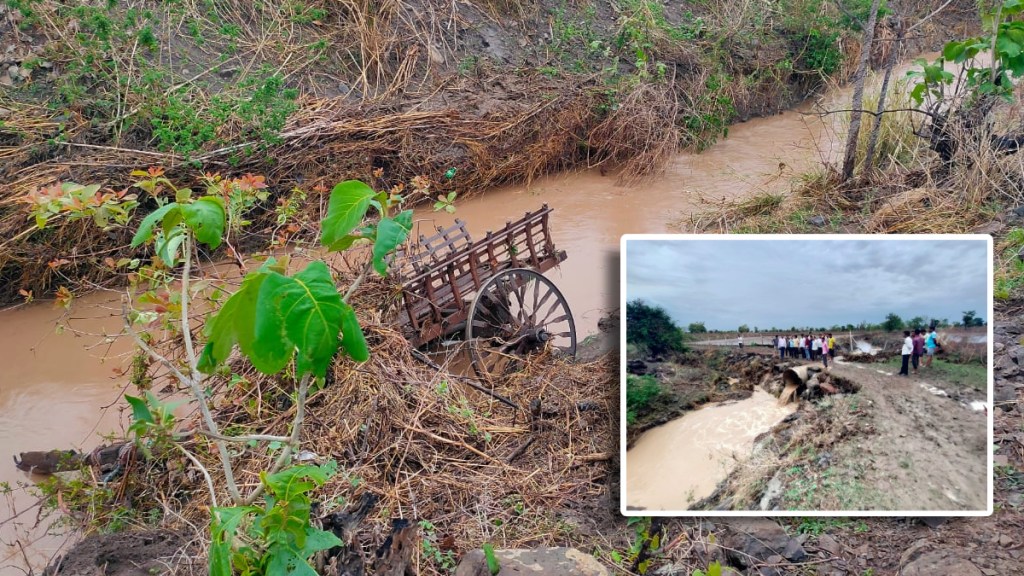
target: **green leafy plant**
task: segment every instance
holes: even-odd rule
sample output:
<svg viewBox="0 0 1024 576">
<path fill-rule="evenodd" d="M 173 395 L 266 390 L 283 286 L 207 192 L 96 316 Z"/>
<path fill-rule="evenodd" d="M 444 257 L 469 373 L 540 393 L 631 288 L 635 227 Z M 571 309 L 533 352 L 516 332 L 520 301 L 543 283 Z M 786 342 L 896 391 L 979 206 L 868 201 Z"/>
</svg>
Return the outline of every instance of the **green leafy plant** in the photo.
<svg viewBox="0 0 1024 576">
<path fill-rule="evenodd" d="M 236 568 L 243 574 L 297 575 L 316 576 L 317 573 L 307 560 L 317 552 L 341 545 L 342 541 L 332 533 L 312 526 L 310 520 L 312 502 L 309 493 L 332 477 L 337 471 L 336 462 L 332 460 L 322 466 L 292 466 L 274 474 L 261 473 L 261 484 L 266 487 L 265 505 L 261 508 L 257 506 L 221 507 L 212 509 L 209 567 L 211 576 L 231 576 Z M 248 530 L 240 530 L 247 522 Z"/>
<path fill-rule="evenodd" d="M 707 570 L 695 569 L 691 576 L 722 576 L 722 567 L 719 561 L 715 561 L 708 565 Z"/>
<path fill-rule="evenodd" d="M 289 273 L 287 258 L 269 260 L 246 274 L 234 294 L 209 298 L 220 307 L 206 319 L 202 334 L 206 341 L 198 354 L 190 311 L 195 295 L 193 263 L 200 244 L 215 251 L 252 203 L 262 200 L 263 179 L 252 175 L 228 180 L 206 175 L 206 195 L 198 195 L 190 188 L 176 187 L 158 167 L 132 173 L 140 179 L 135 185 L 159 205 L 139 225 L 131 242 L 133 248 L 152 245 L 154 264 L 124 263 L 134 269 L 131 288 L 147 287 L 139 296 L 131 291 L 124 312 L 125 327 L 147 357 L 165 367 L 177 381 L 191 391 L 202 418 L 202 426 L 185 435 L 207 437 L 216 447 L 232 506 L 220 507 L 212 479 L 205 467 L 180 444 L 174 430 L 173 403 L 163 404 L 148 390 L 143 397 L 126 396 L 134 417 L 129 431 L 149 458 L 169 447 L 180 450 L 203 472 L 212 501 L 210 572 L 226 576 L 236 569 L 244 574 L 315 574 L 307 561 L 312 554 L 341 543 L 331 534 L 309 526 L 310 493 L 336 472 L 336 465 L 288 467 L 299 444 L 310 386 L 320 386 L 339 349 L 355 362 L 368 360 L 369 350 L 355 313 L 347 300 L 371 270 L 385 275 L 391 252 L 406 240 L 412 224 L 412 211 L 401 209 L 401 194 L 375 191 L 360 181 L 343 182 L 332 189 L 320 242 L 330 250 L 344 250 L 358 242 L 370 244 L 372 255 L 343 296 L 329 268 L 323 261 L 312 261 L 297 273 Z M 232 376 L 226 362 L 235 348 L 259 371 L 273 375 L 285 372 L 298 383 L 292 397 L 296 410 L 287 436 L 223 434 L 210 411 L 207 378 Z M 264 442 L 280 450 L 258 485 L 245 495 L 236 482 L 228 442 L 248 444 Z M 156 323 L 179 333 L 184 345 L 184 359 L 172 361 L 156 349 L 152 335 L 138 331 Z M 100 187 L 73 186 L 64 188 L 67 194 L 94 195 Z M 363 222 L 371 206 L 378 212 L 376 222 Z M 451 552 L 438 557 L 455 565 Z M 40 226 L 46 226 L 53 215 L 43 215 Z M 135 202 L 124 194 L 116 198 L 123 203 Z M 247 382 L 244 378 L 231 378 L 233 386 Z M 135 309 L 135 305 L 153 306 L 151 310 Z M 224 286 L 217 286 L 214 294 L 223 294 Z M 67 290 L 63 298 L 69 303 L 72 295 Z"/>
<path fill-rule="evenodd" d="M 127 189 L 118 192 L 112 191 L 103 191 L 101 185 L 82 185 L 71 182 L 59 183 L 37 189 L 21 197 L 21 201 L 29 205 L 31 217 L 35 222 L 38 229 L 44 229 L 52 219 L 63 216 L 72 221 L 85 218 L 91 218 L 97 226 L 106 231 L 128 223 L 138 203 L 135 194 L 129 194 Z"/>
<path fill-rule="evenodd" d="M 1003 0 L 996 8 L 982 13 L 982 29 L 989 32 L 985 35 L 947 43 L 943 49 L 941 57 L 930 63 L 924 60 L 915 61 L 922 69 L 909 71 L 907 75 L 920 80 L 910 95 L 919 106 L 925 103 L 941 101 L 952 96 L 946 91 L 950 87 L 965 92 L 971 101 L 991 94 L 1012 101 L 1014 86 L 1013 79 L 1024 77 L 1024 22 L 1017 17 L 1024 12 L 1024 0 Z M 961 66 L 961 73 L 956 75 L 944 69 L 947 61 Z M 978 57 L 985 54 L 991 54 L 991 64 L 982 65 Z M 961 76 L 965 81 L 959 83 Z"/>
<path fill-rule="evenodd" d="M 146 391 L 143 397 L 135 397 L 125 393 L 125 399 L 132 409 L 132 422 L 127 432 L 133 436 L 136 444 L 147 458 L 152 458 L 154 453 L 153 447 L 165 448 L 172 445 L 174 438 L 174 429 L 176 421 L 173 411 L 185 401 L 162 402 L 150 391 Z"/>
<path fill-rule="evenodd" d="M 432 523 L 426 520 L 421 520 L 419 524 L 424 536 L 421 542 L 422 550 L 427 560 L 431 562 L 439 569 L 446 572 L 452 572 L 456 567 L 456 563 L 455 554 L 453 550 L 442 551 L 437 544 L 436 528 Z"/>
<path fill-rule="evenodd" d="M 650 405 L 651 403 L 661 395 L 662 390 L 654 376 L 647 375 L 643 376 L 627 375 L 627 424 L 630 425 L 634 423 L 637 417 L 643 413 Z"/>
<path fill-rule="evenodd" d="M 485 543 L 482 547 L 488 567 L 491 576 L 496 576 L 500 571 L 500 565 L 494 553 L 493 546 L 489 543 Z"/>
</svg>

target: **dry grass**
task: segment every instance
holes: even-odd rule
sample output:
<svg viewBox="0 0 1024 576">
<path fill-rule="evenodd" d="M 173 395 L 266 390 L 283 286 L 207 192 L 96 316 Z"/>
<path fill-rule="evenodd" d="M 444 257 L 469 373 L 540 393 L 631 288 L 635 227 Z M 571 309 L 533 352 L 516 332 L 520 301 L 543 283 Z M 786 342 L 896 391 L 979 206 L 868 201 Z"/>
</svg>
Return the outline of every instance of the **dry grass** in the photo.
<svg viewBox="0 0 1024 576">
<path fill-rule="evenodd" d="M 670 157 L 678 150 L 681 137 L 674 123 L 665 120 L 676 118 L 681 108 L 676 98 L 673 81 L 667 84 L 656 84 L 640 83 L 623 96 L 616 109 L 591 131 L 588 143 L 591 148 L 600 152 L 604 158 L 596 163 L 608 162 L 622 164 L 619 181 L 625 184 L 634 183 L 643 177 L 652 176 L 663 170 Z"/>
<path fill-rule="evenodd" d="M 368 551 L 377 548 L 389 533 L 391 517 L 428 521 L 436 527 L 437 538 L 448 537 L 451 549 L 460 553 L 490 542 L 499 547 L 577 545 L 586 550 L 624 546 L 624 530 L 608 530 L 610 524 L 619 526 L 607 495 L 616 472 L 613 461 L 617 443 L 617 375 L 611 354 L 589 364 L 558 362 L 544 356 L 532 358 L 523 371 L 495 384 L 494 391 L 519 405 L 518 411 L 462 383 L 457 358 L 436 359 L 446 366 L 439 370 L 414 358 L 403 335 L 386 324 L 392 287 L 379 279 L 361 288 L 354 301 L 372 350 L 371 360 L 358 366 L 344 360 L 335 364 L 324 388 L 309 395 L 301 448 L 316 454 L 318 462 L 335 459 L 341 472 L 317 493 L 321 515 L 339 511 L 368 492 L 381 498 L 358 531 Z M 294 386 L 285 380 L 261 376 L 239 358 L 231 364 L 235 375 L 246 382 L 229 388 L 223 381 L 215 385 L 216 420 L 225 432 L 286 435 L 295 410 L 289 399 Z M 173 527 L 197 531 L 196 553 L 201 555 L 210 501 L 201 477 L 186 459 L 172 457 L 166 465 L 170 473 L 160 471 L 164 464 L 156 463 L 124 480 L 131 502 L 144 510 L 158 502 Z M 270 467 L 273 457 L 263 446 L 246 449 L 234 459 L 238 485 L 250 488 L 259 482 L 259 472 Z M 227 501 L 225 483 L 212 445 L 201 439 L 185 444 L 212 473 L 221 503 Z M 420 551 L 414 557 L 416 574 L 440 574 L 441 568 Z"/>
<path fill-rule="evenodd" d="M 876 153 L 876 170 L 864 175 L 863 164 L 871 122 L 864 123 L 858 142 L 858 177 L 845 183 L 841 181 L 835 167 L 829 165 L 801 177 L 783 201 L 765 193 L 742 201 L 723 202 L 694 217 L 689 226 L 698 231 L 796 233 L 828 231 L 891 233 L 967 233 L 993 221 L 1002 207 L 1016 207 L 1024 203 L 1024 156 L 999 152 L 992 142 L 999 136 L 1024 132 L 1024 121 L 1019 104 L 998 106 L 993 110 L 989 124 L 981 128 L 955 125 L 948 128 L 956 149 L 950 162 L 945 164 L 929 149 L 927 140 L 915 134 L 915 129 L 920 133 L 920 115 L 903 112 L 885 114 Z M 911 107 L 897 85 L 886 107 Z M 811 225 L 808 218 L 819 214 L 829 223 L 824 227 Z M 878 100 L 876 95 L 866 99 L 868 109 Z"/>
</svg>

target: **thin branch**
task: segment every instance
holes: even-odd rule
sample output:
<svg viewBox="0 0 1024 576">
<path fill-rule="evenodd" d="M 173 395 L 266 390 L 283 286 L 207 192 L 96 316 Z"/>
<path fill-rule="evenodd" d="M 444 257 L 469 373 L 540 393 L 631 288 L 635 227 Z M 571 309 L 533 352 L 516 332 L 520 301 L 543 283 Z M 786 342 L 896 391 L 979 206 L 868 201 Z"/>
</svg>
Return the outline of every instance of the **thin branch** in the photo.
<svg viewBox="0 0 1024 576">
<path fill-rule="evenodd" d="M 516 403 L 505 397 L 474 382 L 468 378 L 449 373 L 448 377 L 464 383 L 481 392 L 486 394 L 499 401 L 518 411 L 521 409 Z M 441 366 L 434 362 L 427 356 L 414 348 L 410 348 L 411 355 L 432 368 L 440 372 L 445 370 Z"/>
<path fill-rule="evenodd" d="M 191 263 L 191 244 L 193 237 L 190 232 L 188 238 L 183 245 L 183 266 L 181 284 L 181 323 L 190 377 L 183 383 L 187 383 L 197 401 L 207 429 L 215 434 L 219 434 L 219 429 L 207 404 L 205 394 L 201 385 L 204 375 L 197 370 L 197 360 L 194 350 L 188 315 L 188 303 L 190 299 L 189 286 Z M 233 502 L 237 503 L 241 499 L 241 495 L 236 484 L 229 453 L 225 442 L 221 440 L 215 440 L 221 462 L 224 469 L 228 490 Z"/>
<path fill-rule="evenodd" d="M 151 348 L 134 329 L 131 324 L 126 306 L 122 304 L 122 314 L 125 321 L 125 327 L 134 340 L 136 344 L 154 360 L 168 368 L 181 383 L 187 384 L 189 380 L 171 361 Z"/>
<path fill-rule="evenodd" d="M 293 449 L 299 446 L 301 429 L 305 415 L 305 405 L 311 373 L 307 373 L 300 379 L 296 401 L 296 414 L 292 426 L 292 430 L 289 440 L 267 474 L 274 474 L 290 461 Z M 242 501 L 242 505 L 250 505 L 263 493 L 265 486 L 262 482 Z"/>
<path fill-rule="evenodd" d="M 174 434 L 174 439 L 178 441 L 184 440 L 192 437 L 198 434 L 210 438 L 230 442 L 237 442 L 241 443 L 253 441 L 278 442 L 290 442 L 290 436 L 280 436 L 263 434 L 249 435 L 229 436 L 201 429 L 193 429 Z"/>
<path fill-rule="evenodd" d="M 838 109 L 815 113 L 806 112 L 800 113 L 804 115 L 821 117 L 838 113 L 859 112 L 876 116 L 888 113 L 901 112 L 914 112 L 926 115 L 935 119 L 940 119 L 940 115 L 932 112 L 915 108 L 890 108 L 881 112 L 864 109 Z"/>
<path fill-rule="evenodd" d="M 350 286 L 341 300 L 347 304 L 349 299 L 364 280 L 372 266 L 372 260 L 369 260 L 363 268 L 360 273 Z"/>
<path fill-rule="evenodd" d="M 187 360 L 191 377 L 199 379 L 201 382 L 202 377 L 197 368 L 197 359 L 194 348 L 190 326 L 189 317 L 189 309 L 188 305 L 191 296 L 189 292 L 190 275 L 191 267 L 191 246 L 192 234 L 189 232 L 187 240 L 183 245 L 183 266 L 181 284 L 181 324 L 185 347 Z"/>
<path fill-rule="evenodd" d="M 178 448 L 201 472 L 206 480 L 207 486 L 211 496 L 211 501 L 213 508 L 218 506 L 216 494 L 212 479 L 208 471 L 198 459 L 182 446 L 178 443 L 174 443 L 174 446 Z"/>
<path fill-rule="evenodd" d="M 916 23 L 912 26 L 908 28 L 906 32 L 909 33 L 925 23 L 944 9 L 950 4 L 951 4 L 953 0 L 946 0 L 946 2 L 935 10 Z"/>
</svg>

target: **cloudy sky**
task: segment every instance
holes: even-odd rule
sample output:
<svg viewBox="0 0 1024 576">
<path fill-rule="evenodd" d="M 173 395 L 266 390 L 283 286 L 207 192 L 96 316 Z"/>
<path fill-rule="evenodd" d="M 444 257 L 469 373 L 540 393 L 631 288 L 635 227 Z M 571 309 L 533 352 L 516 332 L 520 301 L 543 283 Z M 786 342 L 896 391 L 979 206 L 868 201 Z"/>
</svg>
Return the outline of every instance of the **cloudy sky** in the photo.
<svg viewBox="0 0 1024 576">
<path fill-rule="evenodd" d="M 963 311 L 974 310 L 987 321 L 987 246 L 983 240 L 897 240 L 881 238 L 877 240 L 628 240 L 626 248 L 627 266 L 626 301 L 640 299 L 665 308 L 680 328 L 702 320 L 708 329 L 735 330 L 743 323 L 752 328 L 823 326 L 881 322 L 890 311 L 898 314 L 905 320 L 918 316 L 959 321 Z"/>
</svg>

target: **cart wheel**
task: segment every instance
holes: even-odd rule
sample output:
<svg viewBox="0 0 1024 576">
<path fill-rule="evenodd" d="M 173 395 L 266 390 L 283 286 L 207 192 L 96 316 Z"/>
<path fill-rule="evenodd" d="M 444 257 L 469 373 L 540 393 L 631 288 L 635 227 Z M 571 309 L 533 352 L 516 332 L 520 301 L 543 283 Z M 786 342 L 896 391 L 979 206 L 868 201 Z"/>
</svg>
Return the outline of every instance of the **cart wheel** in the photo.
<svg viewBox="0 0 1024 576">
<path fill-rule="evenodd" d="M 524 359 L 530 354 L 542 350 L 550 344 L 552 352 L 561 356 L 574 357 L 577 343 L 574 321 L 565 298 L 553 283 L 541 274 L 529 269 L 511 269 L 498 274 L 484 283 L 469 309 L 466 333 L 473 368 L 479 377 L 486 379 L 506 376 L 522 368 Z"/>
</svg>

